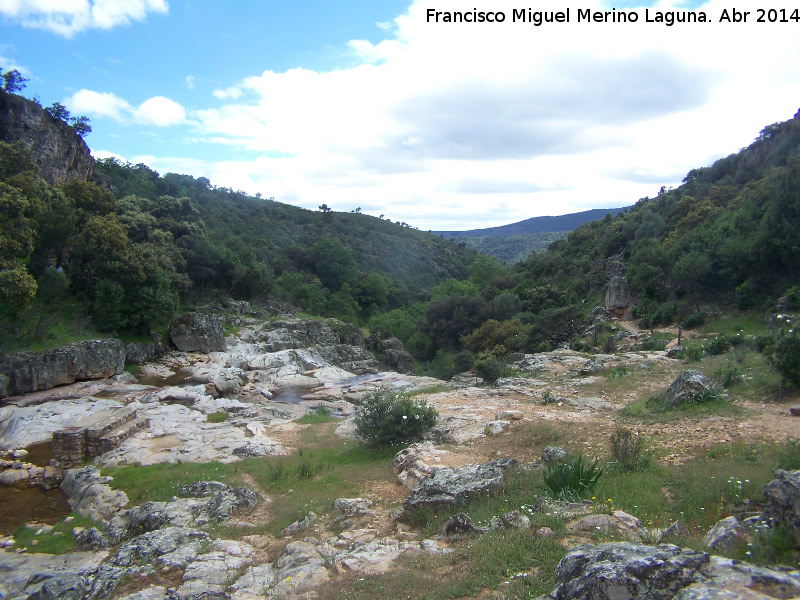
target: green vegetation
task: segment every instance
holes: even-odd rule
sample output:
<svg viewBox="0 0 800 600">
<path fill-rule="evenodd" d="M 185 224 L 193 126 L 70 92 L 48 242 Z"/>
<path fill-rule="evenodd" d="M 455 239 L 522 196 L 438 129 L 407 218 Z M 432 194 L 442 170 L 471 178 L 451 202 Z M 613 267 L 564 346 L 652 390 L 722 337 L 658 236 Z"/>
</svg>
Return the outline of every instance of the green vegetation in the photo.
<svg viewBox="0 0 800 600">
<path fill-rule="evenodd" d="M 592 494 L 603 474 L 603 469 L 598 466 L 598 459 L 584 465 L 582 455 L 576 458 L 550 465 L 543 476 L 544 483 L 554 499 L 572 502 L 579 502 Z"/>
<path fill-rule="evenodd" d="M 77 527 L 92 528 L 92 527 L 103 528 L 99 524 L 86 517 L 73 513 L 64 520 L 52 527 L 38 525 L 31 527 L 26 525 L 19 528 L 12 534 L 15 541 L 14 549 L 22 549 L 26 552 L 34 553 L 61 554 L 77 551 L 73 529 Z"/>
<path fill-rule="evenodd" d="M 229 416 L 227 412 L 223 410 L 224 411 L 220 411 L 210 414 L 208 414 L 206 418 L 207 422 L 214 423 L 221 423 L 227 420 Z"/>
<path fill-rule="evenodd" d="M 417 400 L 401 394 L 394 394 L 376 390 L 364 397 L 356 412 L 355 421 L 357 437 L 368 447 L 391 447 L 420 438 L 423 433 L 434 426 L 438 415 L 435 409 L 422 400 Z"/>
</svg>

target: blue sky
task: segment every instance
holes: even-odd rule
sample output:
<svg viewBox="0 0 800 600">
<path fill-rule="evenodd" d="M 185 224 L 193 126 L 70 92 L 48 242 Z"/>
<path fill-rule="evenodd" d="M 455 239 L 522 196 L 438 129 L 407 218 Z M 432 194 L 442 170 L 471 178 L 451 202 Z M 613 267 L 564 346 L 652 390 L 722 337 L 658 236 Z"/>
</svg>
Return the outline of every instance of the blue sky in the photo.
<svg viewBox="0 0 800 600">
<path fill-rule="evenodd" d="M 644 4 L 626 0 L 612 6 L 641 13 L 637 24 L 575 24 L 577 8 L 609 9 L 598 0 L 527 3 L 533 10 L 572 10 L 572 23 L 547 25 L 427 24 L 426 10 L 512 10 L 523 6 L 510 0 L 369 2 L 101 0 L 0 0 L 0 67 L 20 69 L 30 80 L 24 94 L 38 97 L 45 106 L 56 100 L 91 119 L 93 131 L 86 139 L 95 155 L 145 163 L 162 173 L 177 172 L 209 177 L 213 183 L 313 209 L 323 203 L 345 212 L 357 207 L 426 229 L 466 229 L 498 225 L 540 215 L 630 204 L 664 186 L 678 185 L 687 171 L 746 146 L 766 124 L 791 118 L 800 105 L 800 23 L 758 23 L 752 22 L 761 3 L 745 0 L 731 4 L 722 0 L 648 3 L 653 11 L 704 11 L 712 23 L 644 24 Z M 748 24 L 719 23 L 722 10 L 751 10 Z M 777 0 L 770 7 L 793 11 L 792 2 Z"/>
</svg>

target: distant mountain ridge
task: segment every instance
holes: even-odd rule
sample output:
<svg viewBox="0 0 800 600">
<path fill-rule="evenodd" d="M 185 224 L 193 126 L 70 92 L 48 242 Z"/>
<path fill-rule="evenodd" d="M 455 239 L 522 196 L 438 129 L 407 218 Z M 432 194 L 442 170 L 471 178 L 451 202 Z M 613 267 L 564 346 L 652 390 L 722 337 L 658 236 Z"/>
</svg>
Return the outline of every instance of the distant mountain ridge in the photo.
<svg viewBox="0 0 800 600">
<path fill-rule="evenodd" d="M 604 218 L 609 212 L 613 218 L 620 212 L 624 211 L 627 207 L 622 208 L 596 209 L 556 216 L 539 216 L 510 224 L 496 227 L 463 231 L 435 231 L 434 234 L 442 236 L 447 239 L 454 238 L 499 237 L 534 233 L 557 232 L 566 232 L 571 231 L 586 223 Z"/>
<path fill-rule="evenodd" d="M 627 208 L 612 208 L 610 209 L 596 209 L 557 216 L 541 216 L 502 226 L 465 231 L 443 231 L 432 232 L 446 239 L 452 239 L 482 253 L 493 257 L 507 264 L 512 264 L 525 260 L 534 252 L 544 252 L 552 242 L 567 237 L 570 232 L 587 223 L 604 218 L 607 215 L 615 216 Z"/>
</svg>

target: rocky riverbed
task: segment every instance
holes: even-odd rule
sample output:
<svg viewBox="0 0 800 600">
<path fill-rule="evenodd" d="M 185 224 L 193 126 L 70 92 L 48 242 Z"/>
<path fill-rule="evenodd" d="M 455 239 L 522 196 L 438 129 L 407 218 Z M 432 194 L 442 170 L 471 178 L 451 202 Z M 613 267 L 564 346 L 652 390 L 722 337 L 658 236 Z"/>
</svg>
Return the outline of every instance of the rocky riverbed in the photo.
<svg viewBox="0 0 800 600">
<path fill-rule="evenodd" d="M 585 356 L 568 350 L 510 357 L 509 365 L 517 374 L 490 387 L 468 373 L 447 382 L 381 368 L 357 328 L 335 321 L 240 318 L 236 335 L 224 336 L 212 317 L 187 319 L 172 335 L 178 349 L 142 365 L 136 377 L 126 372 L 93 371 L 107 378 L 49 386 L 63 377 L 30 373 L 49 363 L 37 358 L 4 376 L 7 390 L 23 381 L 18 372 L 43 383 L 42 388 L 8 396 L 0 409 L 0 450 L 7 451 L 0 482 L 22 490 L 60 485 L 74 511 L 92 518 L 100 527 L 72 531 L 81 551 L 60 556 L 0 551 L 0 598 L 102 598 L 119 596 L 119 581 L 142 580 L 130 599 L 311 597 L 320 586 L 343 573 L 373 574 L 391 570 L 399 557 L 423 553 L 444 554 L 451 551 L 451 534 L 482 533 L 462 520 L 445 526 L 435 539 L 426 539 L 401 521 L 402 511 L 444 502 L 459 506 L 463 499 L 502 483 L 505 469 L 545 458 L 508 445 L 519 423 L 569 422 L 582 424 L 582 443 L 589 453 L 601 446 L 613 427 L 618 409 L 653 392 L 651 387 L 619 392 L 604 374 L 614 369 L 652 373 L 653 386 L 666 386 L 685 367 L 662 351 Z M 284 531 L 284 539 L 257 534 L 222 540 L 209 532 L 222 522 L 247 529 L 268 515 L 269 493 L 263 489 L 235 488 L 213 481 L 197 482 L 169 501 L 133 506 L 97 468 L 134 464 L 236 462 L 249 457 L 282 456 L 302 446 L 295 420 L 319 406 L 341 419 L 336 435 L 353 437 L 352 413 L 364 395 L 376 389 L 414 392 L 438 409 L 440 417 L 427 442 L 415 445 L 395 456 L 396 487 L 373 492 L 373 498 L 340 498 L 332 514 L 322 519 L 310 511 Z M 699 597 L 697 585 L 712 580 L 721 585 L 733 576 L 800 590 L 799 576 L 738 569 L 718 560 L 701 559 L 673 547 L 652 555 L 633 546 L 623 549 L 582 550 L 588 559 L 572 557 L 559 573 L 569 573 L 573 562 L 601 563 L 613 555 L 631 598 L 640 597 L 639 584 L 630 583 L 632 560 L 645 560 L 671 570 L 686 555 L 693 569 L 678 585 L 666 584 L 673 593 L 685 587 L 682 598 L 714 597 L 715 588 Z M 797 425 L 765 407 L 741 417 L 713 417 L 691 429 L 663 423 L 643 426 L 641 430 L 676 451 L 663 460 L 685 461 L 687 440 L 696 446 L 742 435 L 752 440 L 781 440 L 791 436 Z M 594 515 L 583 506 L 561 507 L 573 530 L 604 528 L 625 535 L 630 544 L 659 541 L 664 532 L 646 530 L 630 514 Z M 25 450 L 61 438 L 54 465 L 28 463 Z M 529 528 L 525 515 L 498 515 L 491 528 Z M 553 598 L 577 597 L 572 575 L 558 576 Z M 395 362 L 402 351 L 393 341 L 371 345 L 391 349 Z M 13 546 L 13 540 L 0 537 L 0 545 Z M 97 466 L 73 468 L 69 461 Z"/>
</svg>

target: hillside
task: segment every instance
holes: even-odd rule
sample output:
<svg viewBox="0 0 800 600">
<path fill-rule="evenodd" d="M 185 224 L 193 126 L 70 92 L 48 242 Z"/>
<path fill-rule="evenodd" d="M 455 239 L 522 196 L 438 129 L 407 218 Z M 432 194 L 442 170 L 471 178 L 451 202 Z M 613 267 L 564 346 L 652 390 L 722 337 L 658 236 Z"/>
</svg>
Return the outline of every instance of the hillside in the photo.
<svg viewBox="0 0 800 600">
<path fill-rule="evenodd" d="M 75 318 L 75 309 L 91 316 L 89 330 L 74 333 L 78 338 L 94 330 L 146 335 L 153 329 L 163 328 L 180 308 L 213 300 L 276 300 L 288 302 L 311 314 L 335 316 L 356 321 L 429 297 L 431 288 L 445 280 L 466 278 L 478 254 L 462 245 L 402 225 L 361 214 L 311 211 L 215 186 L 208 179 L 174 174 L 160 175 L 144 165 L 121 164 L 113 160 L 95 162 L 72 125 L 53 116 L 36 101 L 0 91 L 3 139 L 0 143 L 0 192 L 3 196 L 3 226 L 0 230 L 1 325 L 15 348 L 48 342 L 48 324 L 55 305 L 72 307 L 59 318 L 86 323 L 85 317 Z"/>
<path fill-rule="evenodd" d="M 584 223 L 603 218 L 607 213 L 613 216 L 626 209 L 620 208 L 612 209 L 597 209 L 557 216 L 545 216 L 535 217 L 511 224 L 497 227 L 464 231 L 447 231 L 433 232 L 447 239 L 455 239 L 480 252 L 493 257 L 507 264 L 513 264 L 524 260 L 533 252 L 542 252 L 554 241 L 566 237 L 568 233 Z"/>
</svg>

